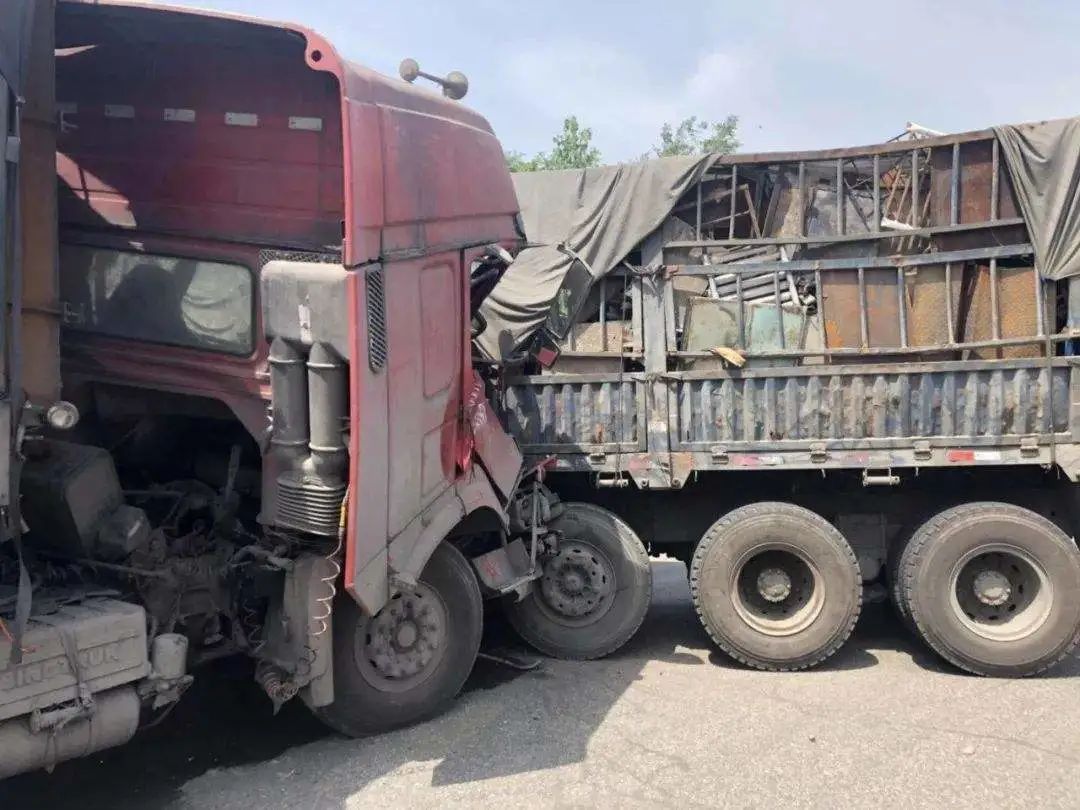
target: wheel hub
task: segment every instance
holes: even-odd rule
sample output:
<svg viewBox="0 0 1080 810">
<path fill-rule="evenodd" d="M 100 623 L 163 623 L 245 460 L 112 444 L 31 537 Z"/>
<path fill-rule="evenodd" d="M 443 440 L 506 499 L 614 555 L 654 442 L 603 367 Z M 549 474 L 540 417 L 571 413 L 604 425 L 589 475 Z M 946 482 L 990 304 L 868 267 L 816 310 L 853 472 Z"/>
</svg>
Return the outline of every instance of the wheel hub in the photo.
<svg viewBox="0 0 1080 810">
<path fill-rule="evenodd" d="M 757 579 L 757 586 L 759 594 L 767 601 L 771 603 L 780 603 L 790 596 L 792 588 L 791 576 L 782 568 L 770 567 L 762 570 Z"/>
<path fill-rule="evenodd" d="M 588 543 L 564 539 L 560 544 L 558 554 L 546 561 L 540 584 L 541 594 L 547 605 L 563 616 L 576 619 L 589 616 L 608 607 L 615 590 L 615 577 L 613 568 L 607 558 Z"/>
<path fill-rule="evenodd" d="M 446 630 L 446 611 L 441 599 L 421 582 L 413 592 L 399 594 L 362 629 L 358 636 L 357 662 L 366 679 L 377 687 L 392 691 L 398 688 L 406 688 L 426 675 L 441 656 L 445 646 Z"/>
<path fill-rule="evenodd" d="M 973 588 L 976 598 L 983 604 L 989 606 L 1000 606 L 1008 602 L 1012 592 L 1012 585 L 1008 577 L 998 571 L 986 569 L 978 573 L 973 582 Z"/>
<path fill-rule="evenodd" d="M 951 575 L 950 604 L 957 619 L 968 630 L 976 635 L 996 642 L 1012 642 L 1031 636 L 1046 622 L 1053 605 L 1053 590 L 1049 576 L 1040 561 L 1023 549 L 1006 541 L 992 541 L 971 551 L 957 562 Z"/>
<path fill-rule="evenodd" d="M 815 621 L 824 603 L 824 584 L 816 568 L 799 550 L 788 544 L 779 542 L 766 542 L 748 551 L 732 568 L 730 592 L 735 611 L 744 622 L 756 631 L 768 636 L 783 637 L 799 633 Z"/>
</svg>

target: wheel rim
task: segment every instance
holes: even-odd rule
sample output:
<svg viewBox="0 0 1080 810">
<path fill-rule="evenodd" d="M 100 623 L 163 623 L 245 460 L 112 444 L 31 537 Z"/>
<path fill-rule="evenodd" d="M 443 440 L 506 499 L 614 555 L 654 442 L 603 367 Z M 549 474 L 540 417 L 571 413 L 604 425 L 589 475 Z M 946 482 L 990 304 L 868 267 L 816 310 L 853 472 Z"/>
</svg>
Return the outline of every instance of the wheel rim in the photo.
<svg viewBox="0 0 1080 810">
<path fill-rule="evenodd" d="M 554 620 L 564 625 L 576 627 L 595 623 L 611 609 L 617 588 L 615 569 L 607 555 L 591 543 L 576 539 L 564 539 L 560 542 L 558 553 L 545 561 L 537 600 L 542 610 Z"/>
<path fill-rule="evenodd" d="M 1043 565 L 1026 551 L 1004 542 L 980 546 L 968 552 L 954 566 L 950 580 L 950 601 L 955 616 L 966 629 L 984 638 L 995 641 L 1016 641 L 1032 635 L 1047 621 L 1053 602 L 1052 585 Z"/>
<path fill-rule="evenodd" d="M 449 619 L 445 603 L 436 591 L 421 582 L 410 592 L 395 595 L 381 611 L 357 628 L 354 646 L 354 656 L 358 669 L 367 682 L 381 692 L 402 692 L 414 688 L 429 677 L 442 659 L 445 652 Z"/>
<path fill-rule="evenodd" d="M 814 622 L 820 614 L 825 600 L 825 584 L 816 566 L 799 550 L 786 544 L 770 543 L 755 547 L 744 554 L 733 568 L 730 592 L 736 613 L 748 626 L 766 635 L 778 637 L 788 636 L 801 632 Z"/>
</svg>

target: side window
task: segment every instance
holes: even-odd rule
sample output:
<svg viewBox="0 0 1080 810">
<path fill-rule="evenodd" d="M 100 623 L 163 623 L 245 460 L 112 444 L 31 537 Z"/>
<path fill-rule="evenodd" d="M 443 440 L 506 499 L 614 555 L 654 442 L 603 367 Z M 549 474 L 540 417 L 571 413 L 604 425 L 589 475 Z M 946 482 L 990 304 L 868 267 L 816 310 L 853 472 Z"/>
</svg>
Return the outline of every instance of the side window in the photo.
<svg viewBox="0 0 1080 810">
<path fill-rule="evenodd" d="M 242 265 L 74 245 L 60 245 L 60 282 L 65 311 L 65 329 L 123 338 L 248 356 L 253 350 L 253 278 L 250 270 Z"/>
</svg>

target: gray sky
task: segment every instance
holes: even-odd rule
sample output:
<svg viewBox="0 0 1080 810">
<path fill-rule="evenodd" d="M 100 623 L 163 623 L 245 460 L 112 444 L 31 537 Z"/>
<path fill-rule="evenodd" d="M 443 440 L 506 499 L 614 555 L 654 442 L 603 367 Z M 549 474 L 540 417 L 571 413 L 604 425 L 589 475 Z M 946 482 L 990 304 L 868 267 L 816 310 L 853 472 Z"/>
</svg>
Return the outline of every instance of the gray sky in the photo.
<svg viewBox="0 0 1080 810">
<path fill-rule="evenodd" d="M 416 57 L 424 69 L 437 73 L 463 69 L 472 83 L 467 102 L 490 119 L 505 148 L 529 153 L 548 148 L 565 115 L 574 114 L 594 131 L 594 140 L 608 163 L 639 156 L 654 142 L 661 123 L 695 115 L 716 120 L 730 113 L 740 116 L 743 151 L 852 145 L 875 142 L 897 134 L 908 120 L 948 132 L 1080 113 L 1080 73 L 1075 54 L 1080 32 L 1080 3 L 1075 0 L 957 0 L 874 3 L 867 0 L 624 0 L 543 0 L 527 3 L 485 0 L 171 0 L 175 4 L 208 7 L 303 23 L 324 33 L 346 57 L 394 75 L 403 56 Z"/>
</svg>

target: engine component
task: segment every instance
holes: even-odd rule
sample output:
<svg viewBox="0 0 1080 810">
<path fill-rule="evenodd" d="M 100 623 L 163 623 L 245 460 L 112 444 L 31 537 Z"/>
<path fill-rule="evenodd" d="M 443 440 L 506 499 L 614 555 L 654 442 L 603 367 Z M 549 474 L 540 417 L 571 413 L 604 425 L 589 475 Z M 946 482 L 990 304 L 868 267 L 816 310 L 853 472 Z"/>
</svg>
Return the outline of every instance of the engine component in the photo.
<svg viewBox="0 0 1080 810">
<path fill-rule="evenodd" d="M 133 687 L 125 686 L 96 695 L 92 715 L 72 718 L 60 712 L 52 713 L 57 718 L 50 726 L 34 719 L 48 713 L 38 713 L 0 722 L 0 779 L 35 769 L 49 768 L 61 762 L 85 756 L 126 743 L 133 737 L 138 727 L 140 714 L 140 700 Z"/>
<path fill-rule="evenodd" d="M 156 677 L 168 680 L 176 680 L 184 677 L 187 673 L 188 640 L 184 635 L 173 633 L 163 633 L 154 638 L 151 648 L 151 659 L 153 672 Z"/>
<path fill-rule="evenodd" d="M 151 527 L 146 514 L 142 509 L 124 504 L 118 507 L 101 524 L 95 546 L 96 557 L 108 561 L 122 561 L 149 542 Z"/>
<path fill-rule="evenodd" d="M 19 666 L 6 666 L 11 659 L 12 643 L 0 635 L 0 699 L 0 721 L 46 707 L 58 705 L 121 686 L 146 677 L 151 670 L 147 655 L 146 616 L 142 607 L 108 598 L 90 598 L 74 603 L 59 603 L 46 593 L 35 597 L 35 612 L 31 617 L 22 640 L 24 655 Z"/>
<path fill-rule="evenodd" d="M 175 704 L 193 681 L 193 677 L 187 674 L 187 660 L 189 643 L 187 637 L 176 633 L 164 633 L 155 637 L 151 645 L 151 676 L 139 684 L 138 694 L 156 710 Z"/>
<path fill-rule="evenodd" d="M 306 361 L 306 378 L 302 376 L 301 355 L 297 347 L 277 337 L 271 348 L 271 378 L 273 402 L 272 448 L 265 469 L 268 476 L 281 469 L 276 478 L 276 488 L 264 501 L 264 518 L 276 525 L 312 534 L 332 537 L 337 535 L 341 505 L 346 486 L 344 480 L 347 458 L 343 435 L 348 406 L 348 366 L 325 344 L 317 343 L 311 349 Z"/>
<path fill-rule="evenodd" d="M 35 545 L 75 557 L 92 557 L 101 526 L 123 502 L 123 495 L 112 459 L 108 452 L 101 448 L 56 441 L 42 442 L 40 453 L 27 460 L 22 473 L 21 488 L 24 518 L 34 536 Z"/>
</svg>

